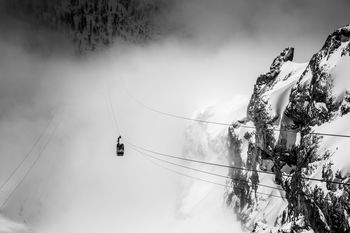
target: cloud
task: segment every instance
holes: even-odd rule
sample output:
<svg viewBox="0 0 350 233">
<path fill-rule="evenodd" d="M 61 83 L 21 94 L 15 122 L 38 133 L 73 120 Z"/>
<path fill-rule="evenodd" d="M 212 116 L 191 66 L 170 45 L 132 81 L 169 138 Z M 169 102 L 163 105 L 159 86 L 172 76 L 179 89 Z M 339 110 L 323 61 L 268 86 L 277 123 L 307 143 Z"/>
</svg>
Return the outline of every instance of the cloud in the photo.
<svg viewBox="0 0 350 233">
<path fill-rule="evenodd" d="M 219 0 L 214 2 L 209 0 L 192 0 L 188 1 L 178 1 L 177 7 L 173 12 L 174 24 L 181 22 L 184 29 L 187 29 L 189 33 L 201 35 L 207 33 L 217 34 L 218 37 L 222 37 L 226 33 L 232 33 L 238 37 L 250 35 L 255 36 L 280 36 L 285 37 L 297 32 L 304 32 L 315 33 L 320 30 L 326 30 L 326 33 L 341 26 L 349 23 L 350 18 L 346 13 L 350 3 L 344 0 L 338 1 L 336 3 L 323 0 L 321 1 L 312 0 L 308 1 L 270 0 L 259 1 L 249 0 Z M 270 32 L 280 32 L 280 34 L 271 35 Z"/>
<path fill-rule="evenodd" d="M 259 46 L 264 46 L 273 44 L 281 48 L 289 46 L 296 46 L 296 59 L 306 60 L 321 47 L 328 35 L 339 27 L 346 25 L 350 23 L 350 17 L 347 13 L 350 3 L 344 0 L 334 2 L 323 0 L 296 1 L 286 0 L 266 0 L 262 1 L 246 0 L 220 0 L 216 1 L 204 0 L 192 0 L 186 1 L 178 1 L 169 19 L 169 25 L 179 25 L 174 27 L 176 34 L 194 40 L 196 44 L 201 43 L 204 48 L 216 48 L 232 40 L 238 43 L 250 42 Z"/>
<path fill-rule="evenodd" d="M 131 93 L 147 104 L 162 110 L 190 116 L 197 108 L 230 96 L 233 89 L 228 86 L 238 80 L 232 79 L 231 61 L 239 59 L 231 54 L 231 49 L 218 51 L 215 55 L 178 42 L 169 40 L 164 42 L 143 47 L 131 46 L 123 50 L 117 49 L 83 59 L 59 56 L 43 56 L 23 48 L 16 42 L 12 44 L 7 41 L 0 41 L 0 45 L 6 52 L 1 55 L 2 75 L 0 79 L 0 86 L 2 91 L 0 127 L 1 151 L 1 181 L 4 181 L 18 163 L 26 154 L 49 120 L 53 109 L 57 106 L 59 110 L 54 122 L 60 124 L 55 135 L 44 151 L 42 157 L 13 195 L 3 210 L 6 215 L 19 221 L 26 221 L 30 227 L 40 232 L 94 232 L 98 231 L 113 232 L 118 229 L 124 232 L 138 232 L 142 229 L 146 229 L 150 232 L 163 232 L 176 221 L 175 210 L 179 189 L 179 178 L 153 166 L 128 149 L 125 158 L 117 159 L 114 155 L 115 140 L 119 133 L 113 124 L 112 116 L 108 107 L 108 92 L 109 92 L 124 135 L 136 143 L 159 150 L 180 153 L 182 149 L 183 133 L 187 123 L 157 115 L 144 109 L 132 100 L 122 89 L 127 87 Z M 22 175 L 38 155 L 39 147 L 29 158 L 21 169 Z M 9 185 L 13 187 L 19 182 L 21 177 L 16 177 Z M 44 136 L 41 146 L 49 139 L 49 133 Z M 8 189 L 2 198 L 8 195 L 12 189 Z M 198 221 L 187 227 L 195 227 Z M 246 73 L 243 69 L 240 74 Z"/>
<path fill-rule="evenodd" d="M 27 228 L 22 224 L 15 222 L 12 221 L 8 219 L 1 215 L 0 216 L 0 232 L 6 233 L 9 232 L 9 233 L 16 232 L 23 232 L 27 230 Z"/>
</svg>

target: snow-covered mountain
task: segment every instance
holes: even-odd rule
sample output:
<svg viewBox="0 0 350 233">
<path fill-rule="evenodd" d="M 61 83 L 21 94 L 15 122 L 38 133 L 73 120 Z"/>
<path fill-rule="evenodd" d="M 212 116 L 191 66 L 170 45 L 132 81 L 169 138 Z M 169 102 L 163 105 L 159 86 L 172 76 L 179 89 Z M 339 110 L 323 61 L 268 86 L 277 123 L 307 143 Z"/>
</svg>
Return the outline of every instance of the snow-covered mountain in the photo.
<svg viewBox="0 0 350 233">
<path fill-rule="evenodd" d="M 294 48 L 286 48 L 274 59 L 269 72 L 258 77 L 245 117 L 233 123 L 229 130 L 229 155 L 233 165 L 259 171 L 273 172 L 273 175 L 253 171 L 231 170 L 232 186 L 226 199 L 228 204 L 233 208 L 246 228 L 255 232 L 350 232 L 349 203 L 350 186 L 332 183 L 332 181 L 348 183 L 350 162 L 347 158 L 347 144 L 350 138 L 314 134 L 314 133 L 350 135 L 349 120 L 349 78 L 350 26 L 339 29 L 329 36 L 321 50 L 312 56 L 311 60 L 307 63 L 298 64 L 293 62 Z M 261 184 L 275 187 L 275 189 L 261 186 Z M 323 181 L 311 180 L 307 178 L 318 179 Z M 255 126 L 250 129 L 243 126 Z"/>
<path fill-rule="evenodd" d="M 188 143 L 185 151 L 188 156 L 198 158 L 199 150 L 203 160 L 221 162 L 225 161 L 234 166 L 249 169 L 245 170 L 230 169 L 229 174 L 228 188 L 223 196 L 227 204 L 236 214 L 245 230 L 253 232 L 350 232 L 350 207 L 349 203 L 350 184 L 349 180 L 350 166 L 347 150 L 350 138 L 326 135 L 331 134 L 350 135 L 349 117 L 350 107 L 350 67 L 350 25 L 337 30 L 329 36 L 320 51 L 313 55 L 308 63 L 293 63 L 294 48 L 286 48 L 273 61 L 269 71 L 259 76 L 255 85 L 250 101 L 247 101 L 246 112 L 232 108 L 237 102 L 226 109 L 227 105 L 209 109 L 198 115 L 201 119 L 219 121 L 234 121 L 228 130 L 216 125 L 206 126 L 201 123 L 192 125 L 187 131 Z M 192 189 L 188 188 L 188 198 L 198 193 L 197 183 Z M 337 182 L 346 183 L 349 185 L 336 184 Z M 215 169 L 210 172 L 221 172 Z M 206 196 L 204 189 L 202 195 Z M 197 196 L 199 201 L 201 196 Z"/>
</svg>

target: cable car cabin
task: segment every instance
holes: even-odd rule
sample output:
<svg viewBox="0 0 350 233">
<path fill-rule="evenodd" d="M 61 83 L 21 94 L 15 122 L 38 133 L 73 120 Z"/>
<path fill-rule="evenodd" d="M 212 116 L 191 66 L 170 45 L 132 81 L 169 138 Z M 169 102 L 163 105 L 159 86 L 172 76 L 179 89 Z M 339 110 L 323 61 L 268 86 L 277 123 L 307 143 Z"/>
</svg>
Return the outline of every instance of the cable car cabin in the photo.
<svg viewBox="0 0 350 233">
<path fill-rule="evenodd" d="M 124 144 L 120 143 L 118 143 L 117 146 L 116 150 L 117 154 L 117 156 L 123 156 L 124 154 Z"/>
<path fill-rule="evenodd" d="M 122 143 L 120 143 L 121 136 L 119 136 L 118 139 L 116 147 L 116 152 L 117 156 L 123 156 L 124 154 L 124 144 Z"/>
</svg>

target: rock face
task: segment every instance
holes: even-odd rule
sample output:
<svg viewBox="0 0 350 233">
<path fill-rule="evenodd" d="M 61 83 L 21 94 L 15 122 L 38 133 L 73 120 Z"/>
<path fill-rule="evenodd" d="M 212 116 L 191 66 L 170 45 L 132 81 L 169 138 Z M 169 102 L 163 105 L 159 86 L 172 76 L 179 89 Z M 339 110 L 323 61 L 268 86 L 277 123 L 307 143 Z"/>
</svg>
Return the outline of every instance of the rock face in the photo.
<svg viewBox="0 0 350 233">
<path fill-rule="evenodd" d="M 155 36 L 157 29 L 154 23 L 157 17 L 166 7 L 165 1 L 161 0 L 150 0 L 146 1 L 138 0 L 124 0 L 120 1 L 108 0 L 95 1 L 83 0 L 12 0 L 7 5 L 8 9 L 18 16 L 19 15 L 24 18 L 43 25 L 55 30 L 60 30 L 66 33 L 73 41 L 76 47 L 77 52 L 91 51 L 108 46 L 119 40 L 138 43 L 147 41 Z"/>
<path fill-rule="evenodd" d="M 229 130 L 229 155 L 232 165 L 249 169 L 245 170 L 232 169 L 230 173 L 232 187 L 227 190 L 226 201 L 237 213 L 244 227 L 254 232 L 350 232 L 350 184 L 349 180 L 350 168 L 350 161 L 347 157 L 347 146 L 350 142 L 350 138 L 331 136 L 325 134 L 350 134 L 349 115 L 350 85 L 346 84 L 350 74 L 350 69 L 346 68 L 350 66 L 350 27 L 346 26 L 337 30 L 329 36 L 321 50 L 312 56 L 311 60 L 307 63 L 299 64 L 293 62 L 294 48 L 286 48 L 274 60 L 268 72 L 258 77 L 247 111 L 247 115 L 243 120 L 233 123 Z"/>
</svg>

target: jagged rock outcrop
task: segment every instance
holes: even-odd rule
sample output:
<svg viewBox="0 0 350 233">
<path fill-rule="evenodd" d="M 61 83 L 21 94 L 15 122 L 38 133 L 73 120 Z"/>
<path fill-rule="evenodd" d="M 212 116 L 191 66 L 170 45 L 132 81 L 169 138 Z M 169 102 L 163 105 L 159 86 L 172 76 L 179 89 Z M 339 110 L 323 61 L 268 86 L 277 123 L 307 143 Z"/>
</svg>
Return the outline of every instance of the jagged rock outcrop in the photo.
<svg viewBox="0 0 350 233">
<path fill-rule="evenodd" d="M 292 63 L 294 48 L 285 48 L 281 54 L 274 59 L 269 72 L 258 77 L 247 111 L 247 115 L 244 120 L 234 123 L 229 129 L 229 144 L 228 148 L 233 165 L 249 169 L 251 171 L 234 170 L 230 171 L 232 186 L 228 191 L 226 201 L 236 212 L 240 218 L 244 227 L 254 232 L 350 232 L 350 184 L 349 180 L 350 170 L 349 161 L 342 162 L 346 156 L 344 150 L 346 143 L 344 138 L 334 137 L 331 142 L 327 135 L 314 133 L 324 129 L 330 129 L 334 131 L 350 127 L 345 123 L 349 113 L 349 92 L 350 86 L 343 87 L 342 91 L 337 90 L 335 82 L 342 82 L 339 77 L 350 74 L 343 70 L 342 76 L 336 72 L 337 66 L 344 62 L 350 62 L 347 58 L 350 54 L 350 27 L 346 26 L 337 30 L 329 36 L 320 51 L 313 55 L 310 62 L 303 64 Z M 331 149 L 329 145 L 343 145 Z M 267 174 L 256 171 L 265 171 L 273 174 Z M 267 182 L 271 188 L 266 187 Z"/>
</svg>

